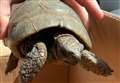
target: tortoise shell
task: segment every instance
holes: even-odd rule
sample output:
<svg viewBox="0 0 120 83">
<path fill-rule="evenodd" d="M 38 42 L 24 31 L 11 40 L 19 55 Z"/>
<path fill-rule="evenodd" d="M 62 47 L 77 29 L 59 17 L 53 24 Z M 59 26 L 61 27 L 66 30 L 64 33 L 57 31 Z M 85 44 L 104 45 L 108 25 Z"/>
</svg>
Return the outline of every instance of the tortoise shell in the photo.
<svg viewBox="0 0 120 83">
<path fill-rule="evenodd" d="M 70 7 L 66 5 L 62 2 L 58 0 L 47 0 L 49 1 L 43 0 L 27 0 L 22 3 L 24 4 L 22 4 L 13 11 L 12 12 L 10 19 L 9 25 L 8 36 L 5 40 L 5 43 L 13 52 L 18 54 L 19 56 L 16 45 L 21 41 L 27 37 L 31 35 L 41 31 L 42 30 L 47 29 L 52 27 L 56 27 L 59 26 L 59 28 L 68 30 L 69 31 L 73 33 L 81 42 L 81 39 L 84 43 L 86 47 L 91 48 L 92 46 L 92 44 L 89 36 L 87 31 L 81 21 L 77 15 Z"/>
</svg>

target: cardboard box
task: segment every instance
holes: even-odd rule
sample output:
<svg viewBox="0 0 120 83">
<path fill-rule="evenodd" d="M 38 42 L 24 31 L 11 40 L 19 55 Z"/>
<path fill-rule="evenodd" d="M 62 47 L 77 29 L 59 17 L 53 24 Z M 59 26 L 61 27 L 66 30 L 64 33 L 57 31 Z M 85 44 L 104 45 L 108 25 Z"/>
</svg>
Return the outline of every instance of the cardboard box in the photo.
<svg viewBox="0 0 120 83">
<path fill-rule="evenodd" d="M 105 16 L 103 20 L 101 21 L 93 21 L 92 26 L 91 26 L 89 31 L 90 33 L 93 44 L 93 50 L 96 54 L 96 55 L 101 57 L 103 60 L 107 62 L 114 71 L 112 76 L 106 77 L 104 77 L 98 76 L 90 72 L 88 72 L 84 70 L 78 65 L 76 67 L 72 67 L 70 68 L 70 72 L 69 76 L 70 83 L 120 83 L 120 16 L 116 16 L 112 14 L 105 11 L 104 12 Z"/>
<path fill-rule="evenodd" d="M 93 24 L 89 30 L 93 44 L 93 51 L 97 54 L 95 55 L 99 56 L 107 62 L 114 71 L 112 76 L 106 77 L 104 77 L 98 76 L 90 72 L 88 72 L 83 69 L 78 65 L 74 66 L 69 66 L 62 63 L 58 64 L 53 64 L 55 63 L 50 64 L 46 64 L 45 68 L 40 73 L 32 82 L 33 83 L 120 83 L 120 16 L 115 16 L 107 12 L 103 12 L 105 13 L 105 16 L 103 20 L 101 21 L 93 21 Z M 10 52 L 7 48 L 1 46 L 3 46 L 1 43 L 0 50 L 0 83 L 17 83 L 17 78 L 15 81 L 15 79 L 18 74 L 18 69 L 17 69 L 12 73 L 6 76 L 4 75 L 5 67 L 6 61 L 7 63 L 8 56 Z"/>
</svg>

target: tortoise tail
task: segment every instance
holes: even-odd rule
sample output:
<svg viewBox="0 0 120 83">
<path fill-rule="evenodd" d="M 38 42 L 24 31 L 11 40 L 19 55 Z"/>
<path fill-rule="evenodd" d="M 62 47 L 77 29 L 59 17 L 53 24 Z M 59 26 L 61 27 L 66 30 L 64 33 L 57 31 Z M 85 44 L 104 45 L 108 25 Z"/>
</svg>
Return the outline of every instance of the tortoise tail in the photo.
<svg viewBox="0 0 120 83">
<path fill-rule="evenodd" d="M 17 67 L 19 59 L 13 55 L 13 54 L 12 52 L 7 63 L 7 68 L 6 66 L 5 74 L 9 74 L 7 73 L 11 72 Z"/>
</svg>

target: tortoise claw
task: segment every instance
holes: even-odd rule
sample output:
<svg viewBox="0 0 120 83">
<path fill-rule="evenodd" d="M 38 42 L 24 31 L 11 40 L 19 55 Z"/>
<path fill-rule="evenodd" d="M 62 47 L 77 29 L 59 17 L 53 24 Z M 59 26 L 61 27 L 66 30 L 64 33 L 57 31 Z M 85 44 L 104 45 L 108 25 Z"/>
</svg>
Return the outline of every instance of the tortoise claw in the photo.
<svg viewBox="0 0 120 83">
<path fill-rule="evenodd" d="M 20 79 L 21 83 L 29 83 L 29 81 L 31 81 L 41 69 L 43 66 L 47 58 L 47 51 L 46 47 L 44 43 L 38 43 L 34 45 L 31 51 L 27 53 L 25 58 L 22 62 L 19 73 L 20 73 Z"/>
</svg>

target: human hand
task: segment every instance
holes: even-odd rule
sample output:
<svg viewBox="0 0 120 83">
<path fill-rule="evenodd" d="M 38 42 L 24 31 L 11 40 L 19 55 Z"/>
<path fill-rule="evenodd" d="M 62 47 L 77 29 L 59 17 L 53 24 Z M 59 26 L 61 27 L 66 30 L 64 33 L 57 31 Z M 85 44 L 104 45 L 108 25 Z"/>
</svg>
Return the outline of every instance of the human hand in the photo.
<svg viewBox="0 0 120 83">
<path fill-rule="evenodd" d="M 19 3 L 25 1 L 23 0 L 0 0 L 0 39 L 4 39 L 7 33 L 7 29 L 9 21 L 10 11 L 10 4 L 13 3 Z"/>
<path fill-rule="evenodd" d="M 62 1 L 69 5 L 72 9 L 73 8 L 74 11 L 78 14 L 86 28 L 89 28 L 91 21 L 90 17 L 91 15 L 93 19 L 96 20 L 101 20 L 104 16 L 104 15 L 98 4 L 96 0 L 60 0 Z"/>
<path fill-rule="evenodd" d="M 10 11 L 10 0 L 0 0 L 0 39 L 4 38 L 5 37 L 7 33 L 6 34 L 7 30 L 7 26 L 9 21 Z"/>
</svg>

